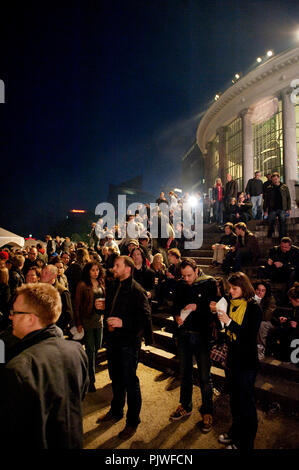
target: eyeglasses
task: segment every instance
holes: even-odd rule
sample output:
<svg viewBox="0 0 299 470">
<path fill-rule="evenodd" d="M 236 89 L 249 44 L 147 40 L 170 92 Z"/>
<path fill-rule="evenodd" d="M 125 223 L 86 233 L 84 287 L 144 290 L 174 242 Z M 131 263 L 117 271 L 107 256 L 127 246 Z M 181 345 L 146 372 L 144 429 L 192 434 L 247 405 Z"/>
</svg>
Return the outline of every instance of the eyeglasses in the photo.
<svg viewBox="0 0 299 470">
<path fill-rule="evenodd" d="M 37 313 L 31 312 L 26 312 L 18 311 L 10 310 L 10 315 L 13 316 L 17 314 L 32 314 L 38 317 L 40 315 L 35 314 Z"/>
</svg>

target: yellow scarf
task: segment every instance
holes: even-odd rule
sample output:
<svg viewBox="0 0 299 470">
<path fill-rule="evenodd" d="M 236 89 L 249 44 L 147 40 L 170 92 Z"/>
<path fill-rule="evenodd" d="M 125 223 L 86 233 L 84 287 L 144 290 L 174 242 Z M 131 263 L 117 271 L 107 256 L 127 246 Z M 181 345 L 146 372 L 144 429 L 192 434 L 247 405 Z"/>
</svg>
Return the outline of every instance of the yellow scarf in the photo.
<svg viewBox="0 0 299 470">
<path fill-rule="evenodd" d="M 242 324 L 244 316 L 247 306 L 247 301 L 244 299 L 232 299 L 230 302 L 230 306 L 229 317 L 234 321 L 240 325 Z M 231 341 L 236 340 L 236 334 L 231 332 L 227 329 L 227 335 L 229 336 L 230 340 Z"/>
</svg>

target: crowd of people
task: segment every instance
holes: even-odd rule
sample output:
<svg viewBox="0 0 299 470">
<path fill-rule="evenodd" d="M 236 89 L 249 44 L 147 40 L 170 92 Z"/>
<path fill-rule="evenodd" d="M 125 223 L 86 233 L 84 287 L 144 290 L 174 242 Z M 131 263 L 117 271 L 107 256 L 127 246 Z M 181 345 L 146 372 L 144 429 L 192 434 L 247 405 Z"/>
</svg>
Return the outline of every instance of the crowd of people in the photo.
<svg viewBox="0 0 299 470">
<path fill-rule="evenodd" d="M 227 344 L 227 363 L 226 374 L 230 397 L 232 425 L 229 431 L 219 436 L 219 442 L 230 448 L 253 449 L 257 427 L 257 416 L 254 401 L 254 384 L 260 361 L 269 353 L 289 362 L 292 339 L 299 337 L 298 324 L 299 289 L 298 276 L 299 250 L 284 233 L 279 244 L 270 250 L 266 265 L 260 267 L 261 278 L 250 280 L 242 270 L 246 262 L 259 258 L 259 246 L 253 234 L 248 231 L 244 214 L 232 220 L 220 203 L 231 194 L 229 205 L 236 206 L 236 185 L 229 174 L 226 188 L 217 180 L 213 196 L 218 203 L 216 213 L 221 225 L 224 221 L 220 218 L 225 214 L 224 233 L 214 248 L 213 263 L 223 265 L 225 275 L 217 277 L 205 274 L 197 265 L 194 259 L 186 256 L 180 235 L 185 226 L 174 227 L 171 219 L 165 220 L 167 237 L 162 236 L 161 229 L 164 213 L 158 207 L 155 213 L 160 222 L 158 237 L 153 238 L 141 209 L 128 215 L 125 226 L 103 227 L 103 218 L 92 224 L 88 245 L 82 242 L 75 243 L 68 238 L 46 236 L 44 243 L 22 250 L 5 247 L 0 253 L 0 286 L 1 338 L 6 344 L 6 365 L 2 371 L 5 383 L 0 392 L 0 438 L 9 448 L 15 436 L 23 436 L 23 446 L 45 448 L 80 448 L 82 444 L 82 418 L 81 403 L 86 393 L 96 392 L 95 373 L 97 351 L 103 346 L 107 349 L 109 375 L 113 386 L 110 411 L 99 418 L 99 422 L 122 420 L 127 398 L 126 425 L 119 435 L 119 439 L 130 439 L 139 427 L 142 399 L 137 371 L 141 343 L 153 344 L 151 314 L 166 306 L 171 309 L 176 325 L 174 333 L 180 362 L 181 382 L 179 407 L 169 416 L 173 422 L 187 416 L 192 412 L 193 356 L 197 361 L 202 398 L 202 432 L 209 433 L 213 425 L 213 387 L 211 375 L 211 347 L 219 338 Z M 259 175 L 255 174 L 254 182 L 247 185 L 250 203 L 246 195 L 239 195 L 237 206 L 251 204 L 254 214 L 259 218 Z M 275 173 L 264 193 L 264 211 L 282 211 L 274 204 L 285 199 L 279 196 L 285 189 L 275 189 Z M 271 291 L 271 280 L 282 280 L 286 283 L 284 305 L 277 305 Z M 173 212 L 182 210 L 181 202 L 174 192 L 170 192 L 168 201 L 162 191 L 156 204 L 167 204 Z M 217 304 L 221 299 L 226 301 L 226 308 L 218 309 Z M 31 422 L 31 433 L 25 430 L 26 422 Z"/>
<path fill-rule="evenodd" d="M 204 223 L 216 222 L 220 226 L 227 222 L 235 224 L 242 221 L 246 224 L 251 220 L 268 220 L 268 238 L 272 238 L 277 218 L 279 225 L 279 237 L 281 238 L 286 235 L 286 218 L 290 216 L 291 208 L 291 201 L 289 189 L 286 184 L 282 183 L 279 172 L 267 173 L 265 182 L 262 181 L 260 171 L 255 171 L 254 177 L 248 180 L 244 192 L 238 190 L 238 184 L 229 173 L 226 177 L 227 181 L 224 185 L 220 178 L 216 178 L 214 186 L 212 190 L 212 197 L 206 194 L 203 201 L 204 215 Z"/>
</svg>

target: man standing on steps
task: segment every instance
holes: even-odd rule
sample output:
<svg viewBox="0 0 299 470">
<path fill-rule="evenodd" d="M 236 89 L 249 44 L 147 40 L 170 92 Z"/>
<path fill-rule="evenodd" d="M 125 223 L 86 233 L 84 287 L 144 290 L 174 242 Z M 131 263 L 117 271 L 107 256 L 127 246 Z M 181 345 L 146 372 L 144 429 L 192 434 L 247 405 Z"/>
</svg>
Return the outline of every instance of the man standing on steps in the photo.
<svg viewBox="0 0 299 470">
<path fill-rule="evenodd" d="M 253 218 L 257 220 L 262 220 L 262 209 L 263 187 L 263 182 L 261 179 L 261 172 L 256 170 L 254 178 L 249 179 L 246 186 L 245 193 L 249 196 L 252 203 L 252 208 Z"/>
<path fill-rule="evenodd" d="M 276 221 L 276 218 L 278 218 L 279 224 L 279 238 L 286 236 L 286 217 L 291 215 L 291 200 L 288 186 L 280 181 L 280 176 L 278 172 L 274 172 L 271 177 L 272 181 L 272 184 L 268 186 L 265 192 L 264 207 L 264 215 L 268 216 L 268 220 L 269 224 L 267 237 L 272 238 Z"/>
<path fill-rule="evenodd" d="M 180 404 L 177 409 L 170 416 L 171 421 L 178 420 L 191 414 L 192 408 L 192 398 L 193 382 L 192 378 L 193 368 L 193 356 L 195 356 L 197 362 L 202 398 L 202 402 L 201 413 L 203 417 L 202 426 L 202 432 L 207 433 L 212 430 L 213 414 L 213 404 L 212 399 L 213 391 L 210 370 L 210 347 L 212 315 L 209 308 L 209 303 L 216 300 L 217 296 L 217 287 L 215 279 L 200 272 L 195 261 L 191 258 L 185 258 L 181 264 L 181 271 L 183 280 L 178 283 L 175 293 L 174 304 L 175 319 L 177 324 L 178 350 L 180 365 L 181 378 L 180 399 Z"/>
<path fill-rule="evenodd" d="M 114 262 L 113 273 L 116 280 L 111 286 L 107 286 L 105 322 L 107 327 L 106 337 L 106 343 L 109 375 L 112 382 L 113 397 L 110 409 L 107 414 L 99 418 L 96 422 L 115 421 L 122 419 L 126 396 L 128 406 L 126 420 L 126 426 L 119 434 L 119 438 L 126 440 L 134 435 L 140 422 L 140 413 L 142 401 L 139 380 L 136 374 L 142 338 L 145 337 L 145 344 L 150 344 L 151 311 L 147 295 L 144 289 L 133 279 L 134 261 L 129 256 L 118 256 Z"/>
</svg>

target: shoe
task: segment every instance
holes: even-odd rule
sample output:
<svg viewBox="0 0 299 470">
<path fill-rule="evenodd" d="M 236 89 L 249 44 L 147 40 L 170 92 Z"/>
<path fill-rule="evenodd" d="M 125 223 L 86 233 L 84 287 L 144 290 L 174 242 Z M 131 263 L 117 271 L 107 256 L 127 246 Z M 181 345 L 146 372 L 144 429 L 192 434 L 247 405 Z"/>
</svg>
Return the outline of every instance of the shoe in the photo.
<svg viewBox="0 0 299 470">
<path fill-rule="evenodd" d="M 122 419 L 123 417 L 123 415 L 113 415 L 113 414 L 110 409 L 106 414 L 98 418 L 96 422 L 99 423 L 105 422 L 112 421 L 116 422 Z"/>
<path fill-rule="evenodd" d="M 220 442 L 222 444 L 228 445 L 233 443 L 232 439 L 229 437 L 227 433 L 222 433 L 224 434 L 220 434 L 218 438 L 218 442 Z"/>
<path fill-rule="evenodd" d="M 172 421 L 178 420 L 190 415 L 191 413 L 191 411 L 188 412 L 188 411 L 183 408 L 181 404 L 180 404 L 175 412 L 172 413 L 169 418 Z"/>
<path fill-rule="evenodd" d="M 201 424 L 201 429 L 203 433 L 208 433 L 211 431 L 213 422 L 213 418 L 211 414 L 204 414 L 203 417 L 202 426 Z"/>
<path fill-rule="evenodd" d="M 136 433 L 137 429 L 137 427 L 127 426 L 126 424 L 126 426 L 118 435 L 118 436 L 120 439 L 125 440 L 129 439 Z"/>
<path fill-rule="evenodd" d="M 232 443 L 232 444 L 229 445 L 224 448 L 226 449 L 236 449 L 237 450 L 238 449 L 236 445 Z"/>
<path fill-rule="evenodd" d="M 94 383 L 90 383 L 92 384 L 89 384 L 88 391 L 89 393 L 93 393 L 97 391 L 97 390 Z"/>
</svg>

